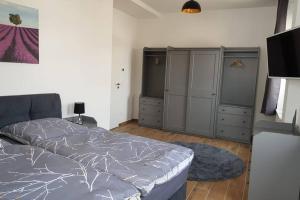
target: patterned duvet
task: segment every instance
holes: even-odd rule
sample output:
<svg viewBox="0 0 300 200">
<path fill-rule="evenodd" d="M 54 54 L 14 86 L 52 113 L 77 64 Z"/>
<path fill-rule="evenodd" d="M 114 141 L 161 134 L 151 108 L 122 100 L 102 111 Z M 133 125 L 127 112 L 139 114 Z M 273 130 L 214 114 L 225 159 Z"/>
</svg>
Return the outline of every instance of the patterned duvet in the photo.
<svg viewBox="0 0 300 200">
<path fill-rule="evenodd" d="M 114 133 L 100 128 L 90 129 L 59 119 L 51 118 L 20 123 L 6 127 L 1 130 L 5 135 L 24 143 L 36 146 L 77 162 L 85 168 L 90 168 L 103 173 L 111 174 L 119 178 L 120 180 L 135 186 L 141 192 L 142 196 L 145 196 L 151 191 L 155 185 L 164 183 L 180 173 L 184 169 L 189 166 L 193 158 L 193 151 L 184 147 L 135 136 L 123 133 Z"/>
<path fill-rule="evenodd" d="M 110 199 L 139 199 L 140 194 L 133 185 L 129 184 L 110 174 L 90 167 L 85 166 L 78 162 L 71 160 L 36 147 L 21 145 L 9 145 L 1 140 L 1 144 L 7 144 L 0 148 L 0 199 L 12 200 L 13 199 L 31 200 L 58 199 L 73 200 L 80 200 L 84 199 L 95 200 L 101 199 L 105 200 Z"/>
</svg>

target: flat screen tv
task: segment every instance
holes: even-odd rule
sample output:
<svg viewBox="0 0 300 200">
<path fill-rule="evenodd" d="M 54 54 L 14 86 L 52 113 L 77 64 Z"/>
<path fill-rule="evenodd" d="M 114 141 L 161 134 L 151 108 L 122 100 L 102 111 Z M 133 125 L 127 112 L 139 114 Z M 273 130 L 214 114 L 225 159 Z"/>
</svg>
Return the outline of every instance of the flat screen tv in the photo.
<svg viewBox="0 0 300 200">
<path fill-rule="evenodd" d="M 300 27 L 281 33 L 277 34 L 271 37 L 267 38 L 268 58 L 269 77 L 274 78 L 300 78 Z"/>
</svg>

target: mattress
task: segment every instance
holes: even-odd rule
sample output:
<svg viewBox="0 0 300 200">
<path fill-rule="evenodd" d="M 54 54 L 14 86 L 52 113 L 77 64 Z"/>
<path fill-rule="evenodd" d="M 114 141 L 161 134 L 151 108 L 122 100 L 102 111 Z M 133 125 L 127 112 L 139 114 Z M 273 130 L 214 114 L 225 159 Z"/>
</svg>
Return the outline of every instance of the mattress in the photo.
<svg viewBox="0 0 300 200">
<path fill-rule="evenodd" d="M 181 173 L 174 177 L 170 180 L 160 185 L 156 185 L 148 195 L 144 197 L 142 197 L 142 200 L 169 200 L 185 200 L 186 198 L 186 181 L 188 176 L 189 168 L 190 167 L 186 167 Z"/>
</svg>

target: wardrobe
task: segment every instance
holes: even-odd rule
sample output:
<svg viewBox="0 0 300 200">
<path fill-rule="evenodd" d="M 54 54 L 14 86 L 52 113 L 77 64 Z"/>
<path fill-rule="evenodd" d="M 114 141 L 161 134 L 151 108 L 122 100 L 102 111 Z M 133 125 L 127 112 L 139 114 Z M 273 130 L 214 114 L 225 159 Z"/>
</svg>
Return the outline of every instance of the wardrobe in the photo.
<svg viewBox="0 0 300 200">
<path fill-rule="evenodd" d="M 175 132 L 179 132 L 204 136 L 212 138 L 218 137 L 248 143 L 250 139 L 254 113 L 257 75 L 258 68 L 259 52 L 259 48 L 225 48 L 144 48 L 144 54 L 142 88 L 140 99 L 139 123 L 143 126 L 153 127 Z"/>
<path fill-rule="evenodd" d="M 146 126 L 156 128 L 163 128 L 163 113 L 164 95 L 165 91 L 164 87 L 165 83 L 166 59 L 167 55 L 167 48 L 144 48 L 143 61 L 142 91 L 139 103 L 139 125 Z"/>
<path fill-rule="evenodd" d="M 259 58 L 260 52 L 259 48 L 224 48 L 222 55 L 222 67 L 219 90 L 220 95 L 218 103 L 218 106 L 215 135 L 219 138 L 228 139 L 246 143 L 250 143 L 251 137 L 253 130 L 253 126 L 255 111 L 256 92 L 259 64 Z"/>
</svg>

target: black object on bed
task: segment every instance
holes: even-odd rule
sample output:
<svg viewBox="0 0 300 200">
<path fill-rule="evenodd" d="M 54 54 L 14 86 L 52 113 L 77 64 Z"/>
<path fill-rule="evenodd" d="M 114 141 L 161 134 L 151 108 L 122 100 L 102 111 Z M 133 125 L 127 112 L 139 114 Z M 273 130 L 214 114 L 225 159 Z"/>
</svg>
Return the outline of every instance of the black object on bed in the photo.
<svg viewBox="0 0 300 200">
<path fill-rule="evenodd" d="M 59 94 L 38 94 L 36 95 L 7 96 L 0 97 L 0 129 L 8 125 L 31 120 L 49 118 L 62 118 L 61 107 L 61 100 Z M 141 198 L 144 200 L 152 199 L 161 200 L 181 200 L 185 199 L 186 195 L 186 181 L 187 177 L 188 169 L 186 169 L 177 176 L 165 183 L 160 185 L 155 186 L 154 188 L 148 196 Z"/>
<path fill-rule="evenodd" d="M 4 127 L 4 126 L 20 122 L 38 119 L 49 118 L 62 118 L 61 105 L 61 100 L 59 94 L 37 94 L 35 95 L 31 95 L 9 96 L 4 96 L 0 97 L 0 128 Z"/>
</svg>

